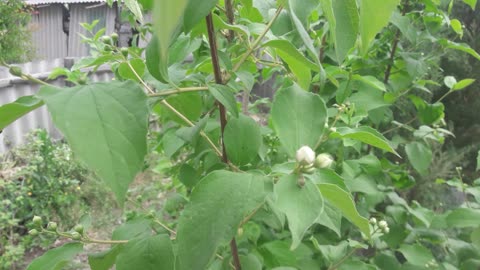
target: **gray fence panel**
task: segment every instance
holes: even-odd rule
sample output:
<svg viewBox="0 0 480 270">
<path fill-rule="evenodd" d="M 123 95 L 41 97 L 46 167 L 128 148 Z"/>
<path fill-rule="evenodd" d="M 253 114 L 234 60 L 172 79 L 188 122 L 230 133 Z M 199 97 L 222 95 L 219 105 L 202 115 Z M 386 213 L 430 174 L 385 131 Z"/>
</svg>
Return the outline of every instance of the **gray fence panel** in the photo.
<svg viewBox="0 0 480 270">
<path fill-rule="evenodd" d="M 5 153 L 10 148 L 23 143 L 25 140 L 25 135 L 32 130 L 40 128 L 46 129 L 52 137 L 58 139 L 62 137 L 61 133 L 56 129 L 45 106 L 44 106 L 22 117 L 4 129 L 0 136 L 0 153 Z M 26 95 L 33 95 L 39 90 L 40 86 L 17 78 L 9 74 L 6 68 L 0 67 L 0 106 L 14 101 L 20 97 Z M 65 59 L 54 59 L 56 60 L 31 62 L 26 64 L 18 65 L 26 73 L 30 74 L 36 78 L 45 79 L 55 67 L 63 67 Z M 113 74 L 106 66 L 89 76 L 90 80 L 94 82 L 109 81 L 113 79 Z M 65 87 L 65 81 L 62 77 L 48 83 L 61 87 Z"/>
</svg>

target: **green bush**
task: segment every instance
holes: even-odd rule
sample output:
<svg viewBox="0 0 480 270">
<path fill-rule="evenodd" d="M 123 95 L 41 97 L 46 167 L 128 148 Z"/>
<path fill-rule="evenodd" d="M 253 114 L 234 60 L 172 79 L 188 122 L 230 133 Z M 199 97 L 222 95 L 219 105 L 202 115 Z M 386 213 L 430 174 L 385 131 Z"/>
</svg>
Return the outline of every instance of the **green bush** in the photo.
<svg viewBox="0 0 480 270">
<path fill-rule="evenodd" d="M 83 200 L 79 200 L 79 196 L 91 196 L 82 191 L 85 180 L 92 177 L 87 170 L 74 160 L 70 148 L 66 144 L 59 142 L 53 142 L 45 130 L 37 130 L 28 135 L 26 143 L 5 154 L 2 158 L 2 164 L 0 168 L 0 231 L 5 232 L 0 235 L 0 265 L 7 268 L 1 269 L 13 269 L 16 264 L 20 262 L 25 251 L 35 246 L 48 246 L 54 239 L 50 237 L 38 238 L 34 241 L 27 235 L 33 216 L 44 216 L 44 226 L 49 221 L 61 221 L 62 226 L 73 226 L 88 209 L 88 204 Z"/>
<path fill-rule="evenodd" d="M 34 52 L 31 42 L 31 33 L 28 27 L 32 9 L 25 5 L 24 1 L 20 0 L 6 0 L 0 2 L 0 28 L 0 62 L 3 61 L 7 63 L 23 63 L 33 58 Z"/>
</svg>

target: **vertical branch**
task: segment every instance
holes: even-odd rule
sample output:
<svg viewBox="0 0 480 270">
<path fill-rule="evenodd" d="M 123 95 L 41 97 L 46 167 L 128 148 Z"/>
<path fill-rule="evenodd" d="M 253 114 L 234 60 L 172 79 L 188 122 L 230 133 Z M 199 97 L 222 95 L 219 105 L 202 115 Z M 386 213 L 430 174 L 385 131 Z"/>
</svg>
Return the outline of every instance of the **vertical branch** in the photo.
<svg viewBox="0 0 480 270">
<path fill-rule="evenodd" d="M 233 25 L 234 23 L 234 15 L 233 0 L 225 0 L 225 6 L 226 14 L 228 21 L 228 23 Z M 235 33 L 234 31 L 230 29 L 228 32 L 228 34 L 227 38 L 229 42 L 232 42 L 234 38 Z"/>
<path fill-rule="evenodd" d="M 216 84 L 224 84 L 224 81 L 222 77 L 217 50 L 217 46 L 214 27 L 211 12 L 206 18 L 207 29 L 213 68 L 215 80 Z M 227 123 L 225 107 L 222 104 L 218 103 L 220 114 L 221 135 L 222 153 L 222 161 L 228 164 L 229 162 L 225 148 L 224 141 L 224 130 Z M 232 238 L 230 245 L 232 255 L 235 268 L 235 270 L 241 270 L 241 265 L 240 261 L 236 242 L 235 238 Z"/>
<path fill-rule="evenodd" d="M 391 70 L 393 66 L 394 62 L 395 54 L 398 47 L 398 45 L 400 38 L 400 33 L 401 33 L 399 29 L 397 29 L 394 38 L 392 42 L 392 46 L 390 54 L 389 62 L 386 69 L 384 77 L 384 83 L 387 84 L 389 80 L 391 74 Z M 409 0 L 405 0 L 405 2 L 402 11 L 402 15 L 403 17 L 406 13 L 406 11 L 408 6 Z"/>
<path fill-rule="evenodd" d="M 219 61 L 214 27 L 211 13 L 206 17 L 207 29 L 211 55 L 215 81 L 218 84 L 224 84 L 221 72 Z M 227 123 L 226 114 L 226 109 L 222 104 L 218 103 L 220 114 L 221 133 L 222 155 L 222 160 L 224 163 L 228 163 L 228 158 L 225 149 L 223 137 L 224 129 Z"/>
</svg>

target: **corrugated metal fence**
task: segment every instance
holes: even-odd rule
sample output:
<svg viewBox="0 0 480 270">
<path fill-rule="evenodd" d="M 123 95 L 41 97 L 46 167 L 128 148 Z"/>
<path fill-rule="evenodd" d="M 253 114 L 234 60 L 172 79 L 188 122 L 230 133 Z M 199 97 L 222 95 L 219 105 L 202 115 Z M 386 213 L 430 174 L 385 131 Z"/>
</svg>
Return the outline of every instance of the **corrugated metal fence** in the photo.
<svg viewBox="0 0 480 270">
<path fill-rule="evenodd" d="M 61 137 L 60 133 L 55 128 L 45 105 L 19 119 L 4 129 L 0 136 L 0 153 L 4 153 L 10 148 L 21 143 L 25 140 L 24 135 L 33 129 L 42 128 L 46 129 L 52 137 L 57 138 Z M 40 86 L 31 82 L 25 81 L 11 75 L 6 68 L 0 66 L 0 105 L 12 102 L 24 95 L 33 95 L 39 90 Z M 31 62 L 17 66 L 22 68 L 23 72 L 31 75 L 39 79 L 46 79 L 52 70 L 57 67 L 65 67 L 65 59 L 59 57 L 59 59 Z M 108 67 L 100 67 L 97 72 L 90 75 L 90 80 L 94 82 L 103 81 L 110 81 L 114 76 Z M 61 87 L 66 85 L 64 78 L 59 78 L 48 83 Z"/>
</svg>

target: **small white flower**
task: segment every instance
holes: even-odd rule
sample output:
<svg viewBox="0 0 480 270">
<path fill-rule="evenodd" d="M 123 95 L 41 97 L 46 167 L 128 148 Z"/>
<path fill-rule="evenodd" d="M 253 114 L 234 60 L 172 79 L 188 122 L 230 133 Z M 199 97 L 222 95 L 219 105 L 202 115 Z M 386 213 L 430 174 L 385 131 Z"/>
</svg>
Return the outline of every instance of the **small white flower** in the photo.
<svg viewBox="0 0 480 270">
<path fill-rule="evenodd" d="M 314 163 L 315 159 L 315 152 L 308 146 L 302 146 L 301 148 L 297 150 L 296 154 L 296 158 L 297 162 L 301 165 L 310 165 Z"/>
<path fill-rule="evenodd" d="M 372 217 L 371 219 L 370 217 L 369 223 L 373 225 L 375 225 L 377 222 L 376 218 Z"/>
<path fill-rule="evenodd" d="M 318 168 L 326 168 L 330 167 L 334 160 L 333 160 L 332 156 L 326 153 L 322 153 L 317 156 L 315 160 L 315 166 Z"/>
<path fill-rule="evenodd" d="M 388 227 L 388 223 L 384 220 L 382 220 L 379 222 L 378 223 L 379 228 L 384 229 Z"/>
<path fill-rule="evenodd" d="M 386 234 L 388 234 L 390 231 L 389 227 L 387 227 L 383 229 L 383 232 Z"/>
</svg>

